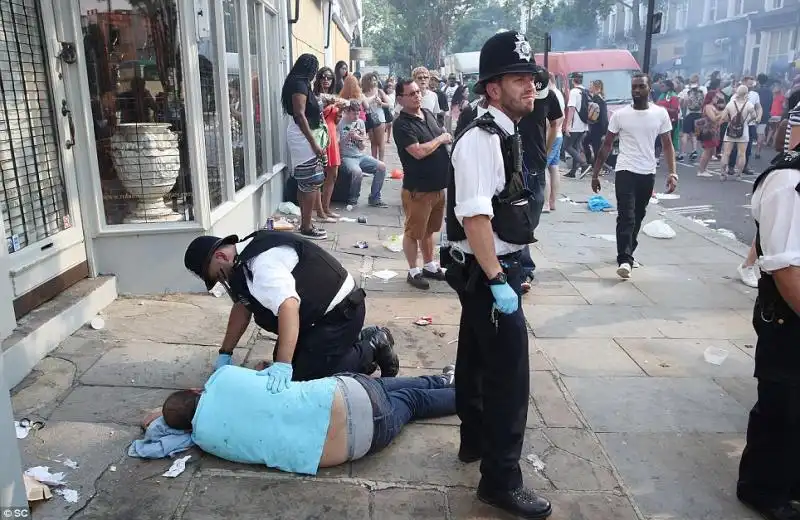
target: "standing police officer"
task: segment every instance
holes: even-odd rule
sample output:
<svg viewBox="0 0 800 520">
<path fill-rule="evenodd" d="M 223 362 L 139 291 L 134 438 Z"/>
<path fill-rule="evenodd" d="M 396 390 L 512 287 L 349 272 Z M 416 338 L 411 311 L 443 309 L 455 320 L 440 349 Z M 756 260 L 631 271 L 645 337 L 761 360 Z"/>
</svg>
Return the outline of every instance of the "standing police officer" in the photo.
<svg viewBox="0 0 800 520">
<path fill-rule="evenodd" d="M 750 413 L 745 448 L 741 459 L 737 489 L 738 498 L 770 520 L 800 520 L 800 420 L 800 230 L 800 145 L 796 144 L 794 150 L 780 155 L 766 171 L 755 181 L 751 207 L 757 228 L 755 244 L 761 273 L 752 323 L 758 336 L 755 355 L 755 376 L 758 381 L 758 399 Z"/>
<path fill-rule="evenodd" d="M 524 518 L 535 519 L 545 518 L 551 514 L 551 504 L 524 487 L 519 462 L 526 425 L 529 394 L 528 339 L 525 318 L 519 303 L 523 275 L 520 258 L 522 248 L 533 241 L 533 211 L 522 163 L 521 141 L 516 127 L 519 120 L 533 110 L 536 93 L 532 76 L 537 70 L 529 42 L 522 34 L 511 31 L 496 34 L 485 43 L 480 54 L 479 79 L 474 91 L 485 96 L 489 109 L 468 125 L 453 145 L 451 164 L 453 170 L 448 189 L 447 235 L 450 240 L 448 282 L 457 291 L 462 307 L 456 365 L 456 391 L 457 411 L 461 421 L 459 459 L 464 462 L 481 461 L 481 478 L 477 493 L 480 500 Z"/>
<path fill-rule="evenodd" d="M 371 373 L 379 366 L 383 377 L 391 377 L 397 375 L 399 363 L 388 328 L 376 327 L 362 329 L 365 317 L 365 291 L 356 287 L 353 278 L 335 258 L 312 242 L 292 233 L 259 230 L 241 240 L 235 235 L 225 237 L 203 236 L 195 238 L 185 252 L 185 266 L 203 280 L 209 290 L 218 282 L 223 284 L 234 302 L 216 368 L 230 363 L 233 350 L 253 317 L 260 327 L 278 335 L 273 364 L 261 372 L 267 379 L 267 388 L 275 392 L 283 391 L 291 380 L 307 380 L 329 376 L 339 372 Z"/>
</svg>

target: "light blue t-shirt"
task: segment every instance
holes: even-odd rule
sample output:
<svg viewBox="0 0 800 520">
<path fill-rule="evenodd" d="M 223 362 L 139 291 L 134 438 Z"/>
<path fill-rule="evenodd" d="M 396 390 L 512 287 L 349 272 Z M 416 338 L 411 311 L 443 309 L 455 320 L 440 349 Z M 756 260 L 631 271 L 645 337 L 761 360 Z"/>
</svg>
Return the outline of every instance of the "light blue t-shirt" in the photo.
<svg viewBox="0 0 800 520">
<path fill-rule="evenodd" d="M 266 378 L 255 371 L 241 367 L 229 365 L 217 370 L 206 383 L 193 419 L 192 439 L 203 450 L 224 459 L 236 462 L 260 464 L 286 471 L 316 475 L 328 430 L 337 380 L 332 377 L 305 382 L 291 382 L 287 390 L 273 395 L 266 388 Z"/>
</svg>

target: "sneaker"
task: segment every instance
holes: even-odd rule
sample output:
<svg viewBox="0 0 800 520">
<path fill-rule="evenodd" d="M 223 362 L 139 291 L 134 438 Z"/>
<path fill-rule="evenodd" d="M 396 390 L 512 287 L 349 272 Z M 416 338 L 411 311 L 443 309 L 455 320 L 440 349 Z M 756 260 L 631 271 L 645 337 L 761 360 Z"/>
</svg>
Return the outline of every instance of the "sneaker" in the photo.
<svg viewBox="0 0 800 520">
<path fill-rule="evenodd" d="M 521 486 L 514 490 L 490 491 L 479 485 L 477 492 L 478 499 L 485 503 L 507 512 L 519 518 L 532 519 L 536 520 L 548 518 L 552 513 L 552 508 L 549 501 L 536 495 L 533 491 Z"/>
<path fill-rule="evenodd" d="M 323 240 L 327 239 L 327 233 L 322 229 L 314 227 L 310 229 L 300 231 L 300 235 L 306 238 L 313 240 Z"/>
<path fill-rule="evenodd" d="M 443 378 L 444 378 L 448 386 L 453 386 L 455 381 L 455 365 L 450 364 L 445 366 L 442 371 Z"/>
<path fill-rule="evenodd" d="M 381 200 L 376 200 L 378 201 L 372 201 L 368 202 L 369 207 L 383 208 L 387 208 L 390 206 Z"/>
<path fill-rule="evenodd" d="M 563 177 L 575 179 L 573 178 L 576 178 L 576 175 L 574 171 L 572 171 L 565 174 L 564 173 Z"/>
<path fill-rule="evenodd" d="M 738 266 L 738 271 L 740 278 L 741 282 L 745 285 L 752 288 L 758 288 L 758 283 L 759 281 L 757 272 L 755 266 L 746 266 L 742 264 Z"/>
<path fill-rule="evenodd" d="M 430 284 L 423 276 L 422 271 L 412 276 L 409 272 L 407 278 L 407 283 L 418 289 L 426 290 L 430 288 Z"/>
<path fill-rule="evenodd" d="M 631 265 L 632 265 L 632 268 L 635 269 L 642 267 L 642 266 L 638 261 L 634 260 Z"/>
<path fill-rule="evenodd" d="M 381 377 L 395 377 L 399 371 L 399 359 L 396 353 L 393 349 L 394 341 L 392 334 L 387 327 L 380 327 L 378 331 L 370 338 L 370 344 L 374 350 L 374 357 L 381 371 Z"/>
<path fill-rule="evenodd" d="M 549 204 L 545 204 L 542 209 L 542 213 L 549 213 L 551 210 Z"/>
<path fill-rule="evenodd" d="M 630 278 L 632 269 L 631 265 L 627 263 L 623 263 L 619 265 L 619 266 L 616 272 L 621 278 L 626 279 Z"/>
<path fill-rule="evenodd" d="M 700 156 L 699 155 L 698 151 L 694 150 L 690 155 L 690 160 L 693 161 L 698 160 L 696 159 Z"/>
<path fill-rule="evenodd" d="M 435 280 L 440 281 L 444 281 L 446 280 L 445 276 L 445 272 L 440 268 L 435 271 L 431 271 L 424 267 L 423 266 L 422 273 L 423 277 L 426 278 Z"/>
<path fill-rule="evenodd" d="M 697 174 L 698 177 L 713 177 L 713 174 L 712 174 L 706 170 L 704 171 L 699 171 Z"/>
<path fill-rule="evenodd" d="M 676 161 L 683 161 L 685 157 L 684 156 L 683 154 L 678 154 L 676 157 Z"/>
</svg>

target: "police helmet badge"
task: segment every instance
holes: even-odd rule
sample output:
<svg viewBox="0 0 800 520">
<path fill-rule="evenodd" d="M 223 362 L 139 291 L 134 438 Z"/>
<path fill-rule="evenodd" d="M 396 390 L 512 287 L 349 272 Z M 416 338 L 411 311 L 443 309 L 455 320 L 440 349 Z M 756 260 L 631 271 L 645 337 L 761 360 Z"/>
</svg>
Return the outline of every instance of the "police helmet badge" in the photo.
<svg viewBox="0 0 800 520">
<path fill-rule="evenodd" d="M 518 55 L 519 59 L 522 60 L 530 61 L 532 53 L 532 50 L 530 44 L 525 37 L 525 36 L 519 33 L 516 33 L 516 39 L 514 52 Z"/>
</svg>

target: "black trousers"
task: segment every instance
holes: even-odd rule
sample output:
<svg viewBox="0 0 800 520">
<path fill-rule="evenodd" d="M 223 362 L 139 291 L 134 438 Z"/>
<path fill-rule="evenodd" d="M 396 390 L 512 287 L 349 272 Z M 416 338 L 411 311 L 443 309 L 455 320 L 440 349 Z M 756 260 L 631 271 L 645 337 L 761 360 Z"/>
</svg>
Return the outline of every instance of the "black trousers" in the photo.
<svg viewBox="0 0 800 520">
<path fill-rule="evenodd" d="M 572 156 L 572 164 L 568 174 L 575 174 L 580 165 L 582 167 L 581 157 L 581 153 L 583 146 L 583 140 L 586 133 L 584 132 L 571 132 L 569 136 L 564 136 L 564 150 Z"/>
<path fill-rule="evenodd" d="M 617 251 L 617 265 L 624 263 L 632 264 L 634 259 L 633 254 L 637 248 L 638 242 L 637 238 L 654 188 L 655 175 L 644 175 L 622 170 L 615 173 L 615 190 L 617 202 L 617 218 L 616 229 Z"/>
<path fill-rule="evenodd" d="M 529 376 L 528 339 L 525 319 L 521 305 L 515 313 L 509 315 L 497 314 L 497 324 L 492 323 L 491 318 L 494 301 L 485 276 L 473 257 L 468 255 L 466 265 L 455 264 L 447 270 L 447 280 L 458 294 L 462 306 L 456 364 L 456 410 L 461 421 L 460 434 L 462 447 L 473 453 L 482 453 L 480 488 L 500 491 L 514 489 L 522 485 L 522 477 L 519 464 L 526 426 L 529 395 Z M 519 295 L 523 276 L 518 254 L 500 258 L 508 277 L 508 282 Z"/>
<path fill-rule="evenodd" d="M 366 308 L 363 298 L 360 302 L 349 305 L 345 304 L 332 310 L 313 326 L 301 331 L 298 340 L 293 360 L 293 380 L 308 380 L 326 377 L 342 372 L 364 373 L 368 374 L 375 370 L 374 350 L 369 343 L 369 338 L 358 339 L 364 324 Z"/>
<path fill-rule="evenodd" d="M 739 496 L 761 507 L 772 507 L 784 505 L 791 500 L 800 500 L 800 396 L 799 357 L 796 350 L 800 340 L 800 320 L 787 308 L 782 316 L 770 316 L 770 321 L 762 320 L 760 310 L 757 306 L 753 320 L 758 336 L 756 348 L 756 376 L 758 380 L 758 398 L 749 415 L 745 448 L 741 458 L 737 488 Z"/>
</svg>

